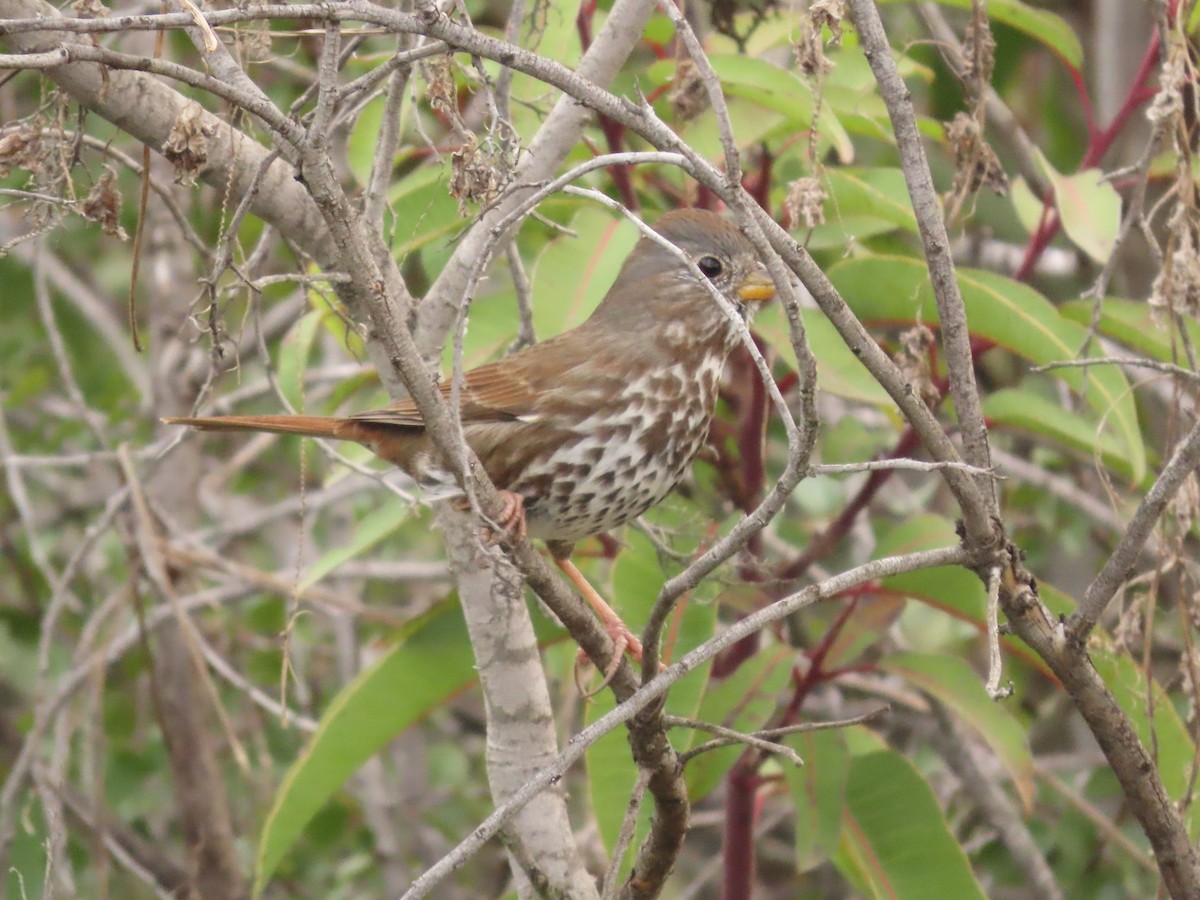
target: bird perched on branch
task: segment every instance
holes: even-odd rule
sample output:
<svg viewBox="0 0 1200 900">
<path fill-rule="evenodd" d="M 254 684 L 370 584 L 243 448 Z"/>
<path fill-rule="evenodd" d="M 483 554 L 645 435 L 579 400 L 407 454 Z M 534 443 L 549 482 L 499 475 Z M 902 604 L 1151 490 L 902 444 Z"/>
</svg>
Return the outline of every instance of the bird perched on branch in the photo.
<svg viewBox="0 0 1200 900">
<path fill-rule="evenodd" d="M 624 262 L 616 280 L 589 319 L 574 329 L 464 374 L 459 390 L 463 436 L 506 501 L 506 525 L 545 541 L 556 562 L 598 614 L 618 647 L 640 659 L 642 645 L 569 560 L 575 542 L 620 526 L 662 501 L 681 479 L 706 439 L 725 361 L 738 341 L 738 328 L 701 279 L 706 279 L 745 320 L 760 303 L 774 297 L 774 285 L 749 240 L 728 219 L 704 210 L 679 210 L 662 215 L 654 230 L 682 252 L 701 274 L 650 237 L 643 237 Z M 356 441 L 405 471 L 437 499 L 459 493 L 455 477 L 440 457 L 412 401 L 400 401 L 386 408 L 344 417 L 261 415 L 172 418 L 163 421 L 207 430 L 272 432 Z M 448 400 L 451 388 L 448 379 L 439 386 Z"/>
</svg>

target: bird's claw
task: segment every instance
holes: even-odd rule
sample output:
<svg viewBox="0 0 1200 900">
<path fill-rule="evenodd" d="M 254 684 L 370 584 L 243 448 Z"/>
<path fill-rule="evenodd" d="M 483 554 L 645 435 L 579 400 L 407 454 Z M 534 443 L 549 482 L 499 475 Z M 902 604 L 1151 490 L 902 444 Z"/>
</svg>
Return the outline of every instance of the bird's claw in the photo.
<svg viewBox="0 0 1200 900">
<path fill-rule="evenodd" d="M 585 689 L 581 682 L 581 671 L 590 663 L 590 659 L 581 648 L 577 655 L 575 670 L 575 681 L 583 697 L 587 700 L 596 695 L 609 685 L 618 670 L 623 656 L 627 655 L 636 664 L 642 664 L 644 656 L 642 643 L 620 619 L 610 622 L 605 622 L 605 629 L 614 643 L 614 652 L 603 674 L 603 679 L 599 685 L 589 690 Z M 666 665 L 660 661 L 659 671 L 666 670 Z"/>
<path fill-rule="evenodd" d="M 498 492 L 502 504 L 495 521 L 498 530 L 486 525 L 482 530 L 481 535 L 485 542 L 492 543 L 511 537 L 519 540 L 527 537 L 527 528 L 523 496 L 514 492 L 502 490 Z"/>
</svg>

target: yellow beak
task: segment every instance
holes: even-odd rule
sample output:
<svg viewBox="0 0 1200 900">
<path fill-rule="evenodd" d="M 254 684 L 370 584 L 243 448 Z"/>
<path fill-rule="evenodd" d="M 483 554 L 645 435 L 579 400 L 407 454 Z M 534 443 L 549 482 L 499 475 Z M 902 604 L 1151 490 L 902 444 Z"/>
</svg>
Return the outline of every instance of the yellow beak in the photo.
<svg viewBox="0 0 1200 900">
<path fill-rule="evenodd" d="M 773 298 L 776 292 L 774 283 L 768 273 L 764 269 L 759 269 L 748 276 L 738 289 L 738 296 L 742 301 L 753 302 L 764 302 Z"/>
</svg>

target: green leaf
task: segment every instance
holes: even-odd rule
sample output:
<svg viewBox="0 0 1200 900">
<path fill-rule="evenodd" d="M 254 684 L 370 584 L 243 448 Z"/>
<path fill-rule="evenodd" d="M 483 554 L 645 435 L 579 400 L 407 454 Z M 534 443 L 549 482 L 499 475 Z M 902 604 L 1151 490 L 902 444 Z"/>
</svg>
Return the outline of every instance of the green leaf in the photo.
<svg viewBox="0 0 1200 900">
<path fill-rule="evenodd" d="M 257 853 L 254 895 L 258 897 L 277 866 L 315 814 L 360 766 L 402 731 L 477 681 L 466 628 L 456 602 L 447 602 L 403 628 L 397 643 L 374 665 L 365 670 L 333 699 L 303 755 L 294 763 L 276 793 L 274 803 L 263 824 Z"/>
<path fill-rule="evenodd" d="M 980 270 L 958 269 L 958 277 L 972 335 L 983 337 L 1036 365 L 1075 358 L 1087 338 L 1086 329 L 1066 319 L 1038 292 L 1009 278 Z M 863 322 L 905 324 L 916 322 L 937 323 L 938 314 L 925 264 L 913 257 L 874 256 L 840 262 L 829 270 L 830 279 Z M 1089 405 L 1106 420 L 1122 444 L 1135 482 L 1140 482 L 1146 471 L 1146 460 L 1134 400 L 1123 373 L 1111 369 L 1084 374 L 1080 369 L 1059 369 L 1050 373 L 1079 392 L 1085 391 Z"/>
<path fill-rule="evenodd" d="M 304 376 L 308 366 L 308 360 L 313 344 L 327 313 L 322 310 L 312 310 L 300 318 L 285 335 L 281 347 L 278 368 L 278 382 L 281 390 L 293 408 L 299 411 L 305 410 L 304 391 Z"/>
<path fill-rule="evenodd" d="M 1069 65 L 1078 71 L 1082 66 L 1082 48 L 1075 29 L 1066 19 L 1054 13 L 1017 0 L 988 0 L 987 9 L 990 19 L 1011 26 L 1053 50 Z M 971 0 L 955 0 L 954 4 L 969 8 Z"/>
<path fill-rule="evenodd" d="M 472 301 L 463 343 L 462 367 L 464 372 L 501 357 L 516 338 L 519 315 L 515 290 L 502 290 L 494 294 L 477 297 Z M 443 348 L 442 359 L 442 371 L 447 378 L 453 372 L 454 340 L 452 335 Z"/>
<path fill-rule="evenodd" d="M 848 168 L 832 168 L 824 171 L 824 184 L 829 194 L 825 207 L 825 224 L 816 226 L 810 233 L 801 226 L 793 226 L 793 230 L 810 250 L 840 248 L 898 229 L 915 232 L 916 225 L 902 173 L 899 169 L 887 168 L 852 169 Z M 784 188 L 781 184 L 777 202 L 783 203 Z M 797 161 L 792 168 L 808 165 Z"/>
<path fill-rule="evenodd" d="M 326 332 L 352 357 L 357 360 L 367 359 L 366 343 L 363 337 L 351 324 L 351 317 L 346 314 L 345 308 L 333 293 L 320 291 L 315 285 L 308 290 L 308 301 L 312 310 L 324 313 L 322 323 Z M 351 384 L 364 376 L 358 376 L 347 380 L 334 389 L 330 397 L 330 406 L 335 407 L 340 401 L 338 397 Z M 368 382 L 378 383 L 378 375 L 374 372 L 364 373 Z"/>
<path fill-rule="evenodd" d="M 1093 664 L 1126 714 L 1143 745 L 1154 749 L 1156 770 L 1169 797 L 1177 802 L 1191 796 L 1190 773 L 1195 763 L 1196 749 L 1186 724 L 1175 709 L 1171 699 L 1153 678 L 1148 685 L 1146 672 L 1125 654 L 1116 652 L 1110 644 L 1101 644 L 1090 654 Z M 1194 802 L 1188 806 L 1187 820 L 1189 833 L 1194 840 L 1200 832 L 1200 810 Z M 1147 713 L 1150 703 L 1153 707 L 1153 718 Z"/>
<path fill-rule="evenodd" d="M 1036 197 L 1023 176 L 1017 176 L 1011 182 L 1009 197 L 1020 224 L 1028 234 L 1032 235 L 1037 231 L 1042 220 L 1044 205 L 1042 201 Z"/>
<path fill-rule="evenodd" d="M 354 536 L 349 544 L 326 552 L 311 566 L 299 582 L 298 590 L 303 590 L 311 586 L 343 563 L 365 552 L 399 528 L 412 514 L 412 510 L 403 504 L 389 500 L 366 515 L 356 524 Z"/>
<path fill-rule="evenodd" d="M 639 232 L 632 224 L 595 205 L 588 205 L 581 208 L 570 221 L 570 227 L 578 236 L 564 236 L 548 243 L 536 261 L 531 275 L 535 329 L 541 339 L 558 334 L 583 322 L 599 303 L 615 279 L 622 263 L 637 242 Z"/>
<path fill-rule="evenodd" d="M 905 610 L 904 600 L 893 595 L 883 593 L 858 598 L 853 614 L 846 621 L 831 644 L 825 660 L 825 667 L 827 671 L 862 662 L 864 654 L 871 654 L 866 664 L 871 664 L 880 643 Z M 827 622 L 832 625 L 834 608 L 830 607 Z M 816 624 L 822 620 L 814 615 L 812 624 Z"/>
<path fill-rule="evenodd" d="M 739 146 L 745 147 L 758 142 L 781 137 L 791 137 L 799 130 L 812 128 L 815 103 L 812 87 L 800 76 L 765 59 L 741 54 L 712 53 L 708 58 L 719 79 Z M 833 109 L 825 108 L 820 111 L 821 150 L 830 145 L 836 150 L 838 160 L 846 164 L 854 159 L 854 146 Z M 709 110 L 683 126 L 686 139 L 696 150 L 707 156 L 718 154 L 721 148 L 715 117 Z M 645 71 L 645 78 L 657 89 L 673 83 L 677 64 L 674 60 L 663 60 L 652 65 Z M 778 115 L 763 116 L 764 109 Z M 665 106 L 662 115 L 669 115 Z"/>
<path fill-rule="evenodd" d="M 842 731 L 833 729 L 801 733 L 787 738 L 787 743 L 794 748 L 805 762 L 803 767 L 785 766 L 784 776 L 791 789 L 796 815 L 795 831 L 797 871 L 805 872 L 829 860 L 837 850 L 842 825 L 845 789 L 852 758 Z"/>
<path fill-rule="evenodd" d="M 910 598 L 927 609 L 907 607 L 899 625 L 918 648 L 944 648 L 957 637 L 953 621 L 968 623 L 978 635 L 986 634 L 986 593 L 982 583 L 975 573 L 962 566 L 944 566 L 895 575 L 882 580 L 881 586 L 884 590 Z M 958 541 L 953 521 L 928 513 L 911 517 L 882 532 L 872 556 L 876 558 L 946 546 Z M 1005 655 L 1014 655 L 1026 660 L 1048 674 L 1048 669 L 1037 662 L 1023 642 L 1008 634 L 1000 638 Z M 937 618 L 919 614 L 928 611 L 939 613 Z"/>
<path fill-rule="evenodd" d="M 916 233 L 917 224 L 902 171 L 897 168 L 834 168 L 826 171 L 826 184 L 830 194 L 834 199 L 835 214 L 846 212 L 867 214 L 883 219 L 905 230 Z"/>
<path fill-rule="evenodd" d="M 777 710 L 789 683 L 795 652 L 791 647 L 773 643 L 762 648 L 728 677 L 719 680 L 710 679 L 696 717 L 703 721 L 716 723 L 741 732 L 751 732 L 762 729 Z M 699 802 L 714 789 L 743 751 L 742 746 L 731 746 L 706 752 L 692 759 L 684 771 L 691 802 Z M 681 745 L 690 748 L 709 740 L 710 736 L 698 731 L 692 731 Z"/>
<path fill-rule="evenodd" d="M 1058 173 L 1039 151 L 1038 161 L 1055 191 L 1055 201 L 1065 233 L 1076 245 L 1098 263 L 1104 264 L 1113 252 L 1120 227 L 1121 211 L 1121 198 L 1111 183 L 1101 180 L 1104 174 L 1098 169 L 1087 169 L 1068 176 Z"/>
<path fill-rule="evenodd" d="M 810 347 L 817 361 L 819 382 L 822 390 L 849 399 L 879 407 L 891 407 L 891 399 L 858 358 L 851 352 L 827 318 L 817 310 L 803 310 L 801 314 Z M 783 312 L 778 304 L 772 304 L 755 317 L 754 330 L 794 366 L 795 357 Z"/>
<path fill-rule="evenodd" d="M 879 140 L 892 145 L 895 141 L 886 105 L 880 95 L 869 63 L 863 54 L 853 33 L 846 31 L 842 47 L 827 54 L 834 67 L 825 80 L 822 106 L 828 106 L 848 132 Z M 902 54 L 892 51 L 902 78 L 919 80 L 925 84 L 931 84 L 934 78 L 933 71 Z"/>
<path fill-rule="evenodd" d="M 984 895 L 964 853 L 952 835 L 930 787 L 907 760 L 897 753 L 889 750 L 853 757 L 847 781 L 841 848 L 834 861 L 844 874 L 870 897 L 898 900 L 926 900 L 931 898 L 984 899 Z"/>
<path fill-rule="evenodd" d="M 1083 454 L 1089 459 L 1099 458 L 1103 464 L 1131 481 L 1136 482 L 1134 463 L 1115 437 L 1098 422 L 1075 412 L 1065 409 L 1061 405 L 1031 390 L 1015 388 L 1001 390 L 985 397 L 982 404 L 984 415 L 995 423 L 1027 431 L 1038 436 L 1052 440 Z"/>
<path fill-rule="evenodd" d="M 978 576 L 963 566 L 943 566 L 886 577 L 880 586 L 889 591 L 915 599 L 936 610 L 968 623 L 981 630 L 985 628 L 986 593 Z M 873 559 L 934 549 L 951 545 L 960 540 L 952 521 L 934 514 L 921 514 L 907 518 L 891 527 L 883 529 L 872 555 Z"/>
<path fill-rule="evenodd" d="M 1065 19 L 1047 10 L 1036 8 L 1018 0 L 990 0 L 987 4 L 987 14 L 992 21 L 1001 22 L 1021 31 L 1055 52 L 1073 69 L 1078 70 L 1082 67 L 1082 47 L 1074 29 Z M 938 0 L 942 5 L 970 10 L 971 0 Z M 899 0 L 881 0 L 889 4 Z"/>
<path fill-rule="evenodd" d="M 457 201 L 450 195 L 447 185 L 448 171 L 445 166 L 429 165 L 398 180 L 389 193 L 389 203 L 397 213 L 395 219 L 388 222 L 392 230 L 392 253 L 400 261 L 413 252 L 429 245 L 445 246 L 451 235 L 467 224 L 458 216 Z"/>
<path fill-rule="evenodd" d="M 346 157 L 349 168 L 358 185 L 367 186 L 376 148 L 380 137 L 380 132 L 385 104 L 384 97 L 378 96 L 364 106 L 355 120 L 346 144 Z"/>
<path fill-rule="evenodd" d="M 988 696 L 981 677 L 961 658 L 940 654 L 896 653 L 880 661 L 880 668 L 897 675 L 938 700 L 975 731 L 995 753 L 1012 780 L 1027 812 L 1031 811 L 1034 797 L 1034 783 L 1032 758 L 1024 729 L 1005 707 Z"/>
<path fill-rule="evenodd" d="M 1098 328 L 1101 334 L 1165 362 L 1177 362 L 1184 357 L 1184 350 L 1175 326 L 1170 323 L 1166 315 L 1158 314 L 1145 302 L 1112 297 L 1102 299 Z M 1059 308 L 1064 317 L 1085 325 L 1090 324 L 1095 301 L 1089 297 L 1062 303 Z M 1184 323 L 1193 346 L 1200 344 L 1200 323 L 1188 318 Z"/>
<path fill-rule="evenodd" d="M 812 88 L 798 74 L 764 59 L 735 54 L 713 54 L 709 59 L 721 83 L 722 91 L 726 96 L 746 98 L 763 107 L 783 113 L 796 123 L 806 127 L 811 125 L 814 100 Z"/>
</svg>

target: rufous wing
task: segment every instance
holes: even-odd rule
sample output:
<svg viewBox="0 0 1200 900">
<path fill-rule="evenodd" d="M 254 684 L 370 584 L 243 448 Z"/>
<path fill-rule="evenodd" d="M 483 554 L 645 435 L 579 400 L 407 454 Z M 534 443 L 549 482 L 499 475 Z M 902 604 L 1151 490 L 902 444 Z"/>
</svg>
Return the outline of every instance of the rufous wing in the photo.
<svg viewBox="0 0 1200 900">
<path fill-rule="evenodd" d="M 535 345 L 512 355 L 464 373 L 460 388 L 460 413 L 463 424 L 512 421 L 537 414 L 537 405 L 548 392 L 560 386 L 561 376 L 569 365 L 564 366 L 564 358 L 570 360 L 568 334 Z M 352 416 L 354 420 L 374 423 L 421 427 L 423 423 L 415 404 L 409 398 L 385 408 L 363 412 Z M 452 382 L 447 379 L 439 383 L 439 390 L 449 404 L 452 392 Z"/>
</svg>

